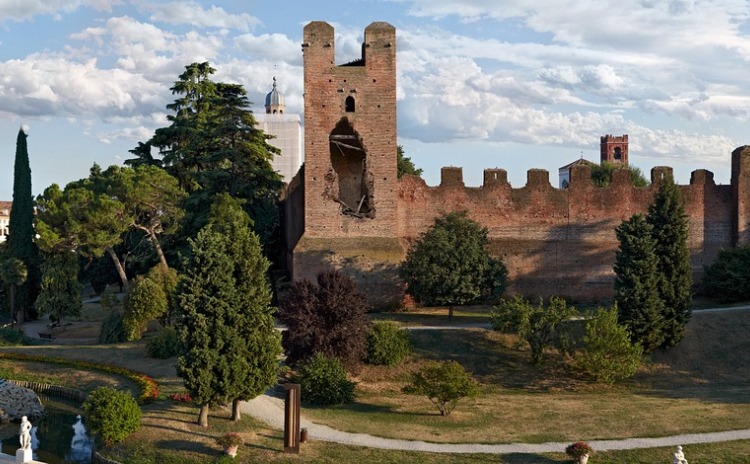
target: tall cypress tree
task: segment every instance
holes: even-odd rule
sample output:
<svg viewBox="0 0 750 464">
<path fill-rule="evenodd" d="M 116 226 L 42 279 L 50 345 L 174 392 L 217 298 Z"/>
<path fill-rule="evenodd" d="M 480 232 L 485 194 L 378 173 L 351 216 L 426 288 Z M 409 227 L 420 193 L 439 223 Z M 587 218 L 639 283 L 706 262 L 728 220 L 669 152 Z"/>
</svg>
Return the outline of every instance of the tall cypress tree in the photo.
<svg viewBox="0 0 750 464">
<path fill-rule="evenodd" d="M 647 221 L 652 227 L 652 236 L 655 242 L 655 251 L 658 258 L 657 276 L 660 280 L 659 295 L 663 303 L 664 319 L 664 341 L 661 346 L 666 347 L 675 346 L 683 337 L 686 324 L 691 316 L 692 298 L 692 270 L 687 242 L 688 238 L 688 223 L 681 199 L 679 188 L 669 176 L 662 180 L 653 203 L 649 207 Z"/>
<path fill-rule="evenodd" d="M 630 332 L 632 341 L 640 343 L 646 351 L 653 351 L 664 343 L 664 326 L 663 303 L 659 296 L 658 288 L 660 280 L 657 273 L 658 258 L 655 252 L 656 245 L 652 235 L 653 228 L 642 215 L 636 214 L 616 228 L 616 235 L 620 245 L 616 255 L 614 269 L 616 276 L 614 288 L 620 323 L 627 326 Z"/>
<path fill-rule="evenodd" d="M 278 367 L 278 357 L 281 353 L 280 335 L 274 330 L 270 290 L 266 275 L 269 263 L 262 255 L 258 237 L 249 230 L 250 219 L 242 209 L 239 201 L 224 194 L 218 196 L 211 210 L 210 223 L 199 232 L 195 240 L 190 240 L 192 247 L 191 259 L 177 292 L 182 314 L 180 333 L 184 351 L 178 362 L 178 373 L 183 379 L 186 388 L 201 407 L 197 423 L 207 427 L 209 404 L 222 400 L 231 400 L 233 404 L 233 420 L 240 419 L 239 401 L 254 398 L 276 382 Z"/>
<path fill-rule="evenodd" d="M 23 320 L 35 319 L 38 315 L 33 306 L 39 291 L 39 274 L 38 251 L 34 242 L 35 231 L 33 226 L 34 210 L 31 185 L 31 173 L 27 145 L 27 136 L 21 128 L 17 138 L 14 171 L 13 200 L 9 224 L 9 234 L 5 248 L 7 258 L 15 258 L 23 262 L 29 272 L 26 282 L 17 288 L 15 305 L 22 313 Z"/>
</svg>

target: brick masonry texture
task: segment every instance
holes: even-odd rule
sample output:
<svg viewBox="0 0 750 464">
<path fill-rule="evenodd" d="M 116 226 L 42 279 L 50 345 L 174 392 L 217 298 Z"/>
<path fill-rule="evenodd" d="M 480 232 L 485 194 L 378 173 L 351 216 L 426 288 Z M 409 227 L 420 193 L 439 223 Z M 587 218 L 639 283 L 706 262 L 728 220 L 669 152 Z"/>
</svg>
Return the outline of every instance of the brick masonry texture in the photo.
<svg viewBox="0 0 750 464">
<path fill-rule="evenodd" d="M 372 23 L 365 31 L 362 60 L 354 65 L 336 66 L 335 61 L 333 28 L 324 22 L 312 22 L 304 28 L 305 134 L 305 165 L 298 179 L 290 184 L 285 205 L 288 260 L 294 278 L 313 278 L 319 270 L 332 265 L 353 276 L 376 307 L 400 300 L 404 288 L 397 276 L 397 268 L 409 247 L 443 213 L 465 210 L 472 219 L 489 229 L 490 251 L 504 260 L 509 271 L 510 292 L 531 296 L 561 295 L 581 301 L 601 301 L 612 297 L 614 255 L 618 246 L 614 229 L 634 213 L 646 213 L 662 178 L 673 175 L 670 167 L 656 167 L 651 172 L 652 185 L 645 188 L 632 187 L 626 171 L 616 171 L 610 187 L 593 187 L 588 166 L 573 166 L 569 189 L 552 188 L 547 170 L 529 169 L 525 187 L 513 188 L 507 181 L 507 172 L 501 169 L 486 169 L 482 187 L 465 187 L 461 168 L 442 168 L 440 186 L 428 187 L 422 179 L 409 176 L 396 179 L 396 92 L 395 29 L 387 23 Z M 703 266 L 712 262 L 721 247 L 750 243 L 750 147 L 744 146 L 732 152 L 732 185 L 716 185 L 711 171 L 694 170 L 689 184 L 680 187 L 689 221 L 689 239 L 694 277 L 700 281 Z M 367 217 L 345 214 L 340 199 L 361 197 L 373 212 Z M 349 127 L 345 143 L 361 149 L 342 149 L 332 142 L 343 127 Z M 347 111 L 346 97 L 354 97 L 355 111 Z"/>
</svg>

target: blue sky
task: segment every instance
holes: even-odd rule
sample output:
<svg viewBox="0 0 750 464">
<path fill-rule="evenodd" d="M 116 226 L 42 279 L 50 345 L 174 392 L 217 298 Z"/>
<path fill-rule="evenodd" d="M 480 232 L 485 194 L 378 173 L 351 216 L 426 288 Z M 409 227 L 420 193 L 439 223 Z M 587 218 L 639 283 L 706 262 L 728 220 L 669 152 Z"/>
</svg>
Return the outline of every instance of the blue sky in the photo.
<svg viewBox="0 0 750 464">
<path fill-rule="evenodd" d="M 173 100 L 169 88 L 188 63 L 208 61 L 217 69 L 216 80 L 244 84 L 258 112 L 275 75 L 290 113 L 302 113 L 302 27 L 311 20 L 324 20 L 335 26 L 337 62 L 344 63 L 358 57 L 364 28 L 373 21 L 388 21 L 397 28 L 399 144 L 420 168 L 429 185 L 437 185 L 441 166 L 462 166 L 467 185 L 480 185 L 483 168 L 505 168 L 513 187 L 524 186 L 528 168 L 549 169 L 552 186 L 557 184 L 557 168 L 583 156 L 597 162 L 599 136 L 630 134 L 630 162 L 647 172 L 656 165 L 673 166 L 679 183 L 688 183 L 691 170 L 702 168 L 714 171 L 717 183 L 728 183 L 730 151 L 749 142 L 747 131 L 750 96 L 750 2 L 743 0 L 616 0 L 520 0 L 506 1 L 466 0 L 226 1 L 66 0 L 0 0 L 0 199 L 11 199 L 13 158 L 18 128 L 28 127 L 34 194 L 54 183 L 63 184 L 86 176 L 93 162 L 107 166 L 129 158 L 128 150 L 150 137 L 155 129 L 166 125 L 166 105 Z"/>
</svg>

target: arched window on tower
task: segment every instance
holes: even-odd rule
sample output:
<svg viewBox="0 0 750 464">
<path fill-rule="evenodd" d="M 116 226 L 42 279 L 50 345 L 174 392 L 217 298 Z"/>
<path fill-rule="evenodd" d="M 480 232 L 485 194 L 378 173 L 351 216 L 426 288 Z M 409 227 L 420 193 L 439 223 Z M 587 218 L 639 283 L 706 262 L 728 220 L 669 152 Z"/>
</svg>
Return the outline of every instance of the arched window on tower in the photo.
<svg viewBox="0 0 750 464">
<path fill-rule="evenodd" d="M 614 160 L 616 161 L 620 161 L 622 158 L 621 148 L 619 147 L 615 147 L 614 150 Z"/>
<path fill-rule="evenodd" d="M 355 101 L 353 97 L 352 96 L 348 96 L 345 101 L 345 111 L 348 112 L 355 112 Z"/>
</svg>

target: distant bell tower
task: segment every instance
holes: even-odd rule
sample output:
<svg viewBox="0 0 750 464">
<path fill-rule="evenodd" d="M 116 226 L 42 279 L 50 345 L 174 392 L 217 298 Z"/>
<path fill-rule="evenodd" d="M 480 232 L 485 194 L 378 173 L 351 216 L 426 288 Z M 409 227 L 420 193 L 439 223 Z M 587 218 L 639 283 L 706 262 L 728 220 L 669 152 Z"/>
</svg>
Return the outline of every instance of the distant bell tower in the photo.
<svg viewBox="0 0 750 464">
<path fill-rule="evenodd" d="M 601 163 L 610 163 L 628 165 L 628 135 L 625 134 L 621 136 L 606 135 L 601 137 L 600 149 L 601 157 Z"/>
</svg>

